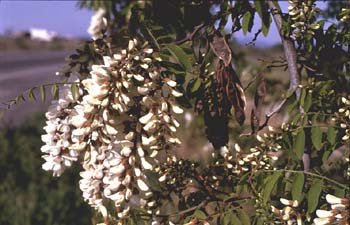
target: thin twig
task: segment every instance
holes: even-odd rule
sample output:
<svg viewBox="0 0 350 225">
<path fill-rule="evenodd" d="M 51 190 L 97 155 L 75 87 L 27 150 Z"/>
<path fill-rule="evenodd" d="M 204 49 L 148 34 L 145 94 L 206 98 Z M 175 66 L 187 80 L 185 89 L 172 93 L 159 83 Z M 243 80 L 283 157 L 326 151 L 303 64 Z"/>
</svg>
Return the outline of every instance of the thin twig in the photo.
<svg viewBox="0 0 350 225">
<path fill-rule="evenodd" d="M 206 25 L 202 23 L 202 24 L 199 25 L 195 27 L 195 28 L 192 33 L 189 34 L 184 38 L 180 40 L 174 42 L 174 44 L 179 45 L 180 45 L 188 41 L 192 41 L 195 35 L 199 30 L 205 26 Z"/>
<path fill-rule="evenodd" d="M 262 31 L 262 29 L 259 29 L 254 35 L 254 37 L 250 42 L 246 43 L 246 46 L 250 46 L 255 45 L 255 41 L 256 41 L 259 35 Z"/>
<path fill-rule="evenodd" d="M 323 180 L 327 180 L 327 181 L 336 185 L 347 190 L 349 190 L 350 188 L 346 185 L 340 183 L 334 180 L 324 176 L 310 172 L 302 171 L 292 170 L 284 169 L 281 169 L 277 170 L 261 170 L 259 171 L 266 172 L 284 172 L 295 173 L 299 173 L 315 177 L 319 178 Z"/>
<path fill-rule="evenodd" d="M 300 96 L 300 89 L 298 88 L 300 81 L 298 70 L 297 61 L 297 54 L 293 42 L 290 38 L 283 35 L 282 30 L 282 12 L 276 8 L 272 0 L 267 1 L 267 2 L 272 14 L 280 36 L 284 49 L 285 56 L 288 64 L 288 69 L 289 73 L 290 83 L 289 89 L 295 91 L 298 100 Z M 305 151 L 302 159 L 305 172 L 310 168 L 310 155 Z M 271 113 L 267 117 L 265 124 L 266 125 L 270 117 L 280 110 L 285 103 L 287 99 L 283 99 L 276 110 Z M 300 113 L 304 114 L 304 110 L 300 107 L 299 109 Z"/>
</svg>

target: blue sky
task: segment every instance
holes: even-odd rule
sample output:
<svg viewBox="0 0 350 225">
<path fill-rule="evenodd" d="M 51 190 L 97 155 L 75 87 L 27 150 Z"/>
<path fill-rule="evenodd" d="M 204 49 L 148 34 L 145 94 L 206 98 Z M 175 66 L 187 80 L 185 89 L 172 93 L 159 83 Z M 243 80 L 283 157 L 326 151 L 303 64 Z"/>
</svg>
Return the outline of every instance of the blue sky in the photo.
<svg viewBox="0 0 350 225">
<path fill-rule="evenodd" d="M 34 1 L 26 0 L 22 1 L 14 0 L 0 0 L 0 34 L 3 34 L 6 29 L 10 29 L 14 31 L 18 31 L 27 30 L 32 27 L 35 28 L 43 28 L 58 32 L 61 36 L 84 37 L 88 37 L 87 29 L 93 12 L 86 9 L 79 9 L 76 5 L 76 1 Z M 277 31 L 273 23 L 269 34 L 266 38 L 261 35 L 256 44 L 260 46 L 270 46 L 279 43 L 280 41 Z M 254 32 L 253 32 L 245 36 L 241 33 L 235 33 L 236 37 L 240 43 L 248 43 L 254 36 Z M 281 6 L 284 11 L 288 8 L 288 1 L 281 1 Z M 321 8 L 325 7 L 325 3 L 321 2 L 317 5 Z M 252 31 L 257 31 L 260 25 L 256 25 Z M 258 21 L 257 16 L 256 19 Z"/>
<path fill-rule="evenodd" d="M 32 27 L 35 28 L 43 28 L 58 32 L 61 36 L 88 37 L 88 33 L 86 31 L 90 21 L 90 18 L 93 12 L 85 9 L 79 9 L 76 5 L 76 1 L 32 1 L 0 0 L 0 34 L 3 34 L 6 29 L 11 29 L 15 31 L 27 30 Z"/>
</svg>

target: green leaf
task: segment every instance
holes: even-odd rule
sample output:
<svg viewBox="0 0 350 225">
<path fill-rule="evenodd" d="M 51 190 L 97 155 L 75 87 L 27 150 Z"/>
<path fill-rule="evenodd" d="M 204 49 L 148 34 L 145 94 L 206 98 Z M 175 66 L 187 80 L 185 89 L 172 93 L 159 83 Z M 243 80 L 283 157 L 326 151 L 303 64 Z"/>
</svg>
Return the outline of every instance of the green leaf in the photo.
<svg viewBox="0 0 350 225">
<path fill-rule="evenodd" d="M 20 103 L 21 102 L 23 98 L 22 99 L 21 95 L 17 96 L 14 100 L 16 105 Z"/>
<path fill-rule="evenodd" d="M 327 150 L 323 153 L 322 158 L 322 162 L 324 165 L 327 161 L 332 152 L 333 151 Z"/>
<path fill-rule="evenodd" d="M 74 101 L 75 99 L 76 101 L 79 94 L 79 90 L 77 84 L 73 84 L 75 83 L 71 84 L 71 90 Z"/>
<path fill-rule="evenodd" d="M 140 28 L 143 34 L 144 34 L 149 38 L 147 39 L 151 40 L 154 45 L 157 49 L 161 49 L 159 43 L 158 44 L 157 40 L 149 28 L 143 24 L 143 25 L 140 26 Z"/>
<path fill-rule="evenodd" d="M 301 117 L 301 114 L 297 114 L 293 116 L 291 120 L 291 121 L 293 124 L 297 124 Z"/>
<path fill-rule="evenodd" d="M 242 225 L 241 221 L 239 219 L 233 211 L 228 211 L 230 212 L 225 212 L 225 213 L 223 221 L 223 225 Z"/>
<path fill-rule="evenodd" d="M 319 179 L 316 179 L 315 181 L 314 179 L 309 190 L 307 194 L 307 203 L 308 207 L 307 212 L 309 213 L 313 213 L 316 209 L 318 205 L 319 199 L 320 194 L 323 188 L 323 180 Z"/>
<path fill-rule="evenodd" d="M 166 47 L 173 56 L 183 67 L 187 72 L 192 70 L 192 65 L 189 59 L 189 58 L 182 48 L 174 44 L 167 44 Z"/>
<path fill-rule="evenodd" d="M 228 17 L 229 15 L 228 14 L 223 17 L 222 18 L 220 21 L 218 29 L 220 30 L 224 30 L 225 27 L 228 21 Z"/>
<path fill-rule="evenodd" d="M 266 219 L 262 218 L 263 217 L 258 217 L 257 219 L 256 217 L 256 222 L 253 224 L 257 225 L 261 225 L 265 224 Z"/>
<path fill-rule="evenodd" d="M 53 84 L 51 88 L 51 93 L 54 99 L 58 99 L 59 95 L 59 90 L 57 84 Z"/>
<path fill-rule="evenodd" d="M 83 63 L 87 62 L 89 60 L 89 56 L 87 55 L 81 55 L 78 60 L 78 62 Z"/>
<path fill-rule="evenodd" d="M 255 8 L 261 19 L 262 26 L 261 27 L 262 32 L 265 37 L 266 37 L 269 31 L 270 26 L 271 22 L 271 17 L 267 7 L 265 1 L 258 0 L 254 0 L 254 4 Z"/>
<path fill-rule="evenodd" d="M 297 200 L 300 203 L 302 196 L 303 186 L 304 188 L 305 177 L 303 173 L 297 173 L 295 176 L 294 180 L 292 184 L 292 198 L 293 200 Z"/>
<path fill-rule="evenodd" d="M 148 185 L 149 183 L 149 187 L 150 186 L 152 190 L 158 191 L 162 191 L 162 190 L 159 183 L 158 179 L 159 175 L 156 173 L 149 170 L 145 170 L 145 174 L 147 178 L 146 181 Z"/>
<path fill-rule="evenodd" d="M 334 127 L 329 127 L 327 133 L 327 140 L 333 145 L 335 144 L 336 138 L 336 133 Z"/>
<path fill-rule="evenodd" d="M 40 87 L 41 98 L 43 102 L 45 101 L 46 97 L 45 87 L 42 85 Z"/>
<path fill-rule="evenodd" d="M 34 93 L 34 89 L 36 88 L 31 88 L 30 90 L 29 88 L 28 95 L 28 99 L 31 101 L 36 100 L 35 94 Z"/>
<path fill-rule="evenodd" d="M 242 19 L 242 30 L 244 34 L 245 36 L 248 30 L 249 30 L 250 24 L 252 20 L 252 13 L 249 11 L 247 11 L 244 15 Z"/>
<path fill-rule="evenodd" d="M 251 225 L 250 217 L 244 209 L 240 209 L 242 210 L 239 210 L 238 214 L 237 214 L 241 223 L 243 224 L 241 225 Z"/>
<path fill-rule="evenodd" d="M 303 129 L 301 129 L 298 133 L 296 137 L 294 145 L 294 149 L 295 153 L 299 159 L 301 159 L 303 155 L 305 147 L 305 133 Z"/>
<path fill-rule="evenodd" d="M 221 18 L 218 29 L 221 30 L 223 30 L 225 28 L 226 22 L 227 24 L 229 14 L 225 14 L 227 15 L 223 15 Z M 229 7 L 228 1 L 222 1 L 221 5 L 220 6 L 220 12 L 222 12 L 223 13 L 228 11 L 228 7 Z"/>
<path fill-rule="evenodd" d="M 320 127 L 318 126 L 313 126 L 311 129 L 311 136 L 312 142 L 314 146 L 317 150 L 320 150 L 322 146 L 322 132 Z"/>
<path fill-rule="evenodd" d="M 262 193 L 263 203 L 266 204 L 270 198 L 272 192 L 278 180 L 281 176 L 282 175 L 282 171 L 278 171 L 271 175 L 265 179 L 264 186 Z"/>
<path fill-rule="evenodd" d="M 196 78 L 193 83 L 193 85 L 191 89 L 192 94 L 193 93 L 197 91 L 201 85 L 201 80 L 198 78 Z"/>
<path fill-rule="evenodd" d="M 232 213 L 231 216 L 231 221 L 230 221 L 232 225 L 242 225 L 241 221 L 238 219 L 237 215 Z"/>
<path fill-rule="evenodd" d="M 167 34 L 165 35 L 161 35 L 157 37 L 157 41 L 159 41 L 165 39 L 170 39 L 171 40 L 176 38 L 176 35 L 174 34 Z"/>
<path fill-rule="evenodd" d="M 194 215 L 196 218 L 203 220 L 205 220 L 207 217 L 207 215 L 202 211 L 198 209 L 194 212 L 193 216 Z"/>
<path fill-rule="evenodd" d="M 305 98 L 306 94 L 306 91 L 304 87 L 301 91 L 300 100 L 299 98 L 300 104 L 304 109 Z"/>
<path fill-rule="evenodd" d="M 288 99 L 289 98 L 295 93 L 295 90 L 292 89 L 288 89 L 286 93 L 284 94 L 284 98 Z"/>
<path fill-rule="evenodd" d="M 305 112 L 308 112 L 311 106 L 312 102 L 312 93 L 308 92 L 305 99 L 304 105 L 303 109 L 304 107 Z"/>
</svg>

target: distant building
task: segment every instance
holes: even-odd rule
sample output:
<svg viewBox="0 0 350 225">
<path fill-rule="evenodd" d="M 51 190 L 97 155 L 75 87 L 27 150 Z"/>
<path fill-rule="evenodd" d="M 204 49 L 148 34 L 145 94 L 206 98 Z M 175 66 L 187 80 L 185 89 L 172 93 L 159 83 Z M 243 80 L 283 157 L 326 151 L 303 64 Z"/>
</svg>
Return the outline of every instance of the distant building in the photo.
<svg viewBox="0 0 350 225">
<path fill-rule="evenodd" d="M 49 42 L 53 40 L 53 39 L 57 37 L 57 32 L 49 31 L 45 29 L 32 28 L 31 27 L 29 32 L 30 34 L 30 38 L 34 40 L 44 41 Z"/>
</svg>

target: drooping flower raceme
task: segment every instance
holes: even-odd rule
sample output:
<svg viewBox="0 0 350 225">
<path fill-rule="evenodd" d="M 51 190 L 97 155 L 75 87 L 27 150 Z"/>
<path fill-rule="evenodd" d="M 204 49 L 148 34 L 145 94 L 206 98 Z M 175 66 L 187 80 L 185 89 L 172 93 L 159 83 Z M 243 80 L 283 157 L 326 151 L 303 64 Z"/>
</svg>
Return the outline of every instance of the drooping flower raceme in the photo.
<svg viewBox="0 0 350 225">
<path fill-rule="evenodd" d="M 54 176 L 60 176 L 66 167 L 71 166 L 72 162 L 77 161 L 79 153 L 77 149 L 69 149 L 72 144 L 71 137 L 71 121 L 70 114 L 74 100 L 71 90 L 70 85 L 66 84 L 68 85 L 64 85 L 60 93 L 59 100 L 54 100 L 45 115 L 47 119 L 45 128 L 46 134 L 42 136 L 42 141 L 46 144 L 41 147 L 41 151 L 46 154 L 42 157 L 47 161 L 42 166 L 44 170 L 52 170 Z"/>
<path fill-rule="evenodd" d="M 291 28 L 295 28 L 294 33 L 295 37 L 297 38 L 301 37 L 305 33 L 313 35 L 316 33 L 314 31 L 320 28 L 319 24 L 315 22 L 315 14 L 319 12 L 320 10 L 316 7 L 315 0 L 299 1 L 301 0 L 289 0 L 290 5 L 288 8 L 288 13 L 291 18 L 292 22 Z"/>
<path fill-rule="evenodd" d="M 349 200 L 345 198 L 339 198 L 333 195 L 327 194 L 326 196 L 326 200 L 330 205 L 330 209 L 328 210 L 324 210 L 318 209 L 316 212 L 317 217 L 313 221 L 315 225 L 337 224 L 344 225 L 349 224 L 350 215 L 350 207 Z"/>
<path fill-rule="evenodd" d="M 61 107 L 58 113 L 48 117 L 50 127 L 46 128 L 48 134 L 43 136 L 43 141 L 47 143 L 42 149 L 47 162 L 43 165 L 45 170 L 53 170 L 54 175 L 60 176 L 65 165 L 77 160 L 80 154 L 84 171 L 81 174 L 80 187 L 83 192 L 83 197 L 93 207 L 100 210 L 104 217 L 109 217 L 103 203 L 108 200 L 114 202 L 116 211 L 119 218 L 125 217 L 133 205 L 144 206 L 152 193 L 147 183 L 144 171 L 153 169 L 152 164 L 156 162 L 155 158 L 160 150 L 168 149 L 174 145 L 180 144 L 180 140 L 176 136 L 176 131 L 180 124 L 173 115 L 183 113 L 183 110 L 174 100 L 182 95 L 175 78 L 162 70 L 160 59 L 145 43 L 139 50 L 137 40 L 130 40 L 127 48 L 112 56 L 105 56 L 101 65 L 93 65 L 89 77 L 80 81 L 81 94 L 76 101 L 71 100 L 70 94 L 63 94 L 58 102 L 49 108 L 55 108 L 60 102 L 69 101 Z M 65 149 L 58 151 L 56 145 L 61 142 Z M 61 127 L 50 125 L 57 123 L 66 125 L 61 132 Z M 61 159 L 69 160 L 67 163 Z"/>
<path fill-rule="evenodd" d="M 99 8 L 91 18 L 90 25 L 87 31 L 92 37 L 94 39 L 101 38 L 102 36 L 102 30 L 107 28 L 106 27 L 107 23 L 106 18 L 104 18 L 104 17 L 106 13 L 105 9 Z"/>
<path fill-rule="evenodd" d="M 283 209 L 279 209 L 273 206 L 271 206 L 271 210 L 274 215 L 276 216 L 276 220 L 275 222 L 279 224 L 279 222 L 283 221 L 287 223 L 285 224 L 296 225 L 302 225 L 302 216 L 300 212 L 298 212 L 297 208 L 299 205 L 298 201 L 296 200 L 289 200 L 282 198 L 280 198 L 280 202 L 284 205 Z"/>
</svg>

